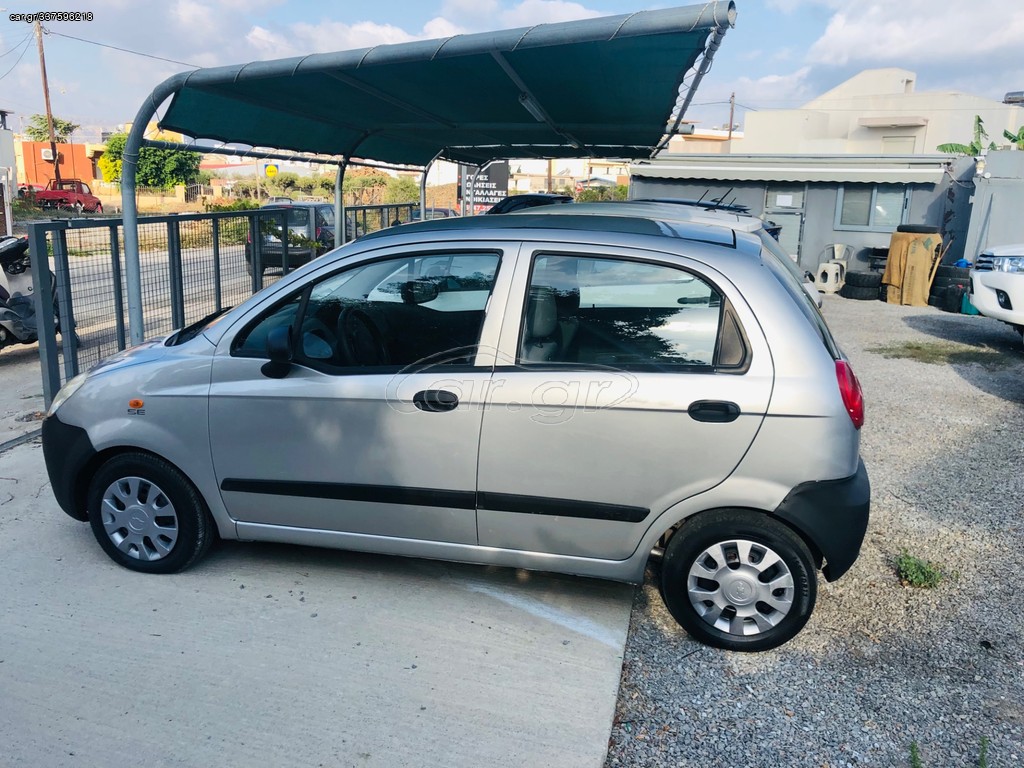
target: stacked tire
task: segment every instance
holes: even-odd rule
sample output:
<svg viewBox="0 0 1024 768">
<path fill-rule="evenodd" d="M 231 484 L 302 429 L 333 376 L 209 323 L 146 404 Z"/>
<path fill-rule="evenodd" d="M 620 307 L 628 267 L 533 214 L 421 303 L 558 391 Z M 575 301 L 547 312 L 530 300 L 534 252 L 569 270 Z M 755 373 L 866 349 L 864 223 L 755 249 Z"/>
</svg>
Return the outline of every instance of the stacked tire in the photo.
<svg viewBox="0 0 1024 768">
<path fill-rule="evenodd" d="M 850 271 L 846 273 L 844 286 L 840 289 L 839 294 L 845 298 L 857 300 L 877 300 L 880 296 L 882 274 L 877 272 L 866 272 Z"/>
<path fill-rule="evenodd" d="M 969 292 L 970 286 L 970 269 L 941 264 L 937 269 L 928 300 L 928 304 L 948 312 L 959 313 L 961 309 L 963 296 Z"/>
</svg>

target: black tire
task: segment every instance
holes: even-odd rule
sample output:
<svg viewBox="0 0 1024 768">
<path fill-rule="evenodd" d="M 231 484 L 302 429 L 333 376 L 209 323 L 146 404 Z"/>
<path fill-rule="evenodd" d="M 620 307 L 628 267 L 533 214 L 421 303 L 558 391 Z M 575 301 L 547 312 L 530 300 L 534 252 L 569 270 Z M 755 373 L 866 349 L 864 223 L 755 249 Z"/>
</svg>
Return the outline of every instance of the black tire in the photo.
<svg viewBox="0 0 1024 768">
<path fill-rule="evenodd" d="M 84 205 L 80 202 L 76 202 L 73 206 L 74 211 L 77 215 L 81 215 L 84 210 Z"/>
<path fill-rule="evenodd" d="M 883 283 L 880 287 L 878 293 L 878 299 L 883 302 L 887 302 L 888 285 Z"/>
<path fill-rule="evenodd" d="M 149 573 L 174 573 L 185 569 L 203 556 L 214 539 L 215 529 L 205 504 L 195 487 L 177 468 L 160 458 L 147 453 L 126 453 L 110 458 L 95 474 L 88 490 L 88 516 L 93 533 L 101 547 L 115 562 L 129 569 Z M 115 509 L 127 515 L 120 520 L 112 515 Z M 112 504 L 104 501 L 107 495 L 115 497 Z M 123 549 L 115 543 L 114 537 L 120 537 Z M 133 508 L 138 514 L 129 520 Z"/>
<path fill-rule="evenodd" d="M 855 300 L 877 300 L 879 297 L 880 289 L 878 286 L 874 287 L 866 287 L 852 286 L 847 284 L 838 292 L 842 297 Z"/>
<path fill-rule="evenodd" d="M 928 299 L 928 305 L 941 309 L 944 301 L 944 297 L 939 295 L 931 294 Z"/>
<path fill-rule="evenodd" d="M 803 540 L 792 530 L 766 514 L 742 510 L 718 510 L 701 514 L 686 522 L 668 542 L 661 568 L 661 592 L 667 608 L 679 624 L 694 638 L 711 646 L 728 650 L 750 652 L 767 650 L 780 646 L 796 635 L 809 619 L 816 601 L 817 581 L 812 555 Z M 694 576 L 693 590 L 703 590 L 710 596 L 719 593 L 719 601 L 727 604 L 718 610 L 719 621 L 728 620 L 740 630 L 763 626 L 751 617 L 737 619 L 735 602 L 744 611 L 757 615 L 766 626 L 755 634 L 742 634 L 729 626 L 725 629 L 713 625 L 703 612 L 709 608 L 713 614 L 718 606 L 712 599 L 691 598 L 690 572 L 702 561 L 708 575 L 713 576 L 726 569 L 737 576 L 732 585 L 733 595 L 727 597 L 720 581 Z M 756 598 L 761 586 L 783 575 L 787 569 L 793 585 L 772 590 L 769 599 L 780 601 L 791 600 L 785 613 Z M 734 555 L 740 561 L 743 557 L 736 541 L 751 543 L 746 562 L 719 563 L 706 555 L 710 549 L 722 545 L 727 559 Z M 758 563 L 763 561 L 767 550 L 773 551 L 782 560 L 759 574 Z"/>
<path fill-rule="evenodd" d="M 950 265 L 939 265 L 936 270 L 936 281 L 944 278 L 954 280 L 958 282 L 968 281 L 970 278 L 970 268 L 963 268 Z"/>
<path fill-rule="evenodd" d="M 962 298 L 966 292 L 964 288 L 958 285 L 951 285 L 946 290 L 943 300 L 942 310 L 953 313 L 960 313 L 962 308 Z"/>
<path fill-rule="evenodd" d="M 855 287 L 871 288 L 877 291 L 881 283 L 882 273 L 874 272 L 869 272 L 847 271 L 845 278 L 845 285 Z"/>
<path fill-rule="evenodd" d="M 930 225 L 899 225 L 895 231 L 903 233 L 928 234 L 936 234 L 940 231 L 938 227 Z"/>
</svg>

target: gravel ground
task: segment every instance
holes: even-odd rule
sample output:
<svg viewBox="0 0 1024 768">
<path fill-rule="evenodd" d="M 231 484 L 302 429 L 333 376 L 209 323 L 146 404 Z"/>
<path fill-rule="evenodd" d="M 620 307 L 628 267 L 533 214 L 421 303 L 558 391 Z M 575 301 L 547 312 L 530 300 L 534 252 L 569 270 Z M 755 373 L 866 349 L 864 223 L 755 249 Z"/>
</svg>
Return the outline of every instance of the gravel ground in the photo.
<svg viewBox="0 0 1024 768">
<path fill-rule="evenodd" d="M 1024 765 L 1024 599 L 1017 580 L 1024 571 L 1024 479 L 1024 352 L 1019 335 L 995 320 L 827 296 L 823 312 L 864 386 L 868 411 L 861 449 L 873 486 L 872 518 L 860 558 L 848 575 L 831 585 L 821 580 L 816 611 L 802 633 L 779 650 L 758 654 L 736 654 L 707 648 L 690 639 L 663 608 L 652 570 L 635 600 L 607 766 L 829 766 L 910 766 L 910 744 L 917 742 L 925 768 L 978 766 L 981 738 L 988 739 L 988 767 Z M 992 349 L 987 362 L 953 361 L 937 364 L 885 357 L 871 348 L 911 342 L 958 342 Z M 904 587 L 894 574 L 892 560 L 904 548 L 954 574 L 933 591 Z"/>
</svg>

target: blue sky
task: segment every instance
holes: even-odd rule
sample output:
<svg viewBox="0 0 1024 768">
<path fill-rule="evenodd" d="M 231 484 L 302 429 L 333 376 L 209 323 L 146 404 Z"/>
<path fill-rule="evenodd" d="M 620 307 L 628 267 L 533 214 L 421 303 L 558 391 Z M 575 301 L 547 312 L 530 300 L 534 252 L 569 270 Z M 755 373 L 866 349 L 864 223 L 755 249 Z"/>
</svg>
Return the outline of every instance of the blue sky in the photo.
<svg viewBox="0 0 1024 768">
<path fill-rule="evenodd" d="M 740 124 L 747 109 L 774 109 L 798 106 L 864 68 L 897 66 L 918 72 L 917 90 L 958 90 L 999 99 L 1008 90 L 1024 90 L 1024 1 L 980 0 L 737 0 L 739 15 L 736 28 L 730 31 L 687 116 L 709 127 L 724 123 L 729 111 L 722 103 L 735 91 Z M 43 111 L 38 62 L 30 25 L 9 21 L 8 14 L 41 10 L 91 10 L 93 22 L 50 22 L 45 25 L 52 31 L 196 65 L 207 66 L 333 50 L 611 14 L 686 3 L 647 4 L 642 0 L 379 0 L 373 2 L 290 0 L 166 0 L 154 4 L 136 0 L 0 1 L 0 108 L 14 110 L 13 129 L 19 127 L 19 118 Z M 45 40 L 53 113 L 81 124 L 84 140 L 133 118 L 144 96 L 165 77 L 188 67 L 100 47 L 51 34 Z"/>
</svg>

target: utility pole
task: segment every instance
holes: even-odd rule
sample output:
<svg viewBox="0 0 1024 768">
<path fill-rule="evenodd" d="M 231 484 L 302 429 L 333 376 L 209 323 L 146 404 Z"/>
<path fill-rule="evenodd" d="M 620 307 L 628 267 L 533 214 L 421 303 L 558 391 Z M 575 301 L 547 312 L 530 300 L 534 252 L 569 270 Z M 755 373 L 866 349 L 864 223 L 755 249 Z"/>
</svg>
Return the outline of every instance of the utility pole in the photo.
<svg viewBox="0 0 1024 768">
<path fill-rule="evenodd" d="M 51 150 L 53 158 L 55 181 L 59 184 L 61 180 L 59 166 L 59 154 L 56 147 L 54 124 L 50 101 L 43 45 L 41 21 L 35 20 L 34 25 L 40 62 L 40 66 L 49 136 Z"/>
<path fill-rule="evenodd" d="M 732 92 L 730 98 L 730 110 L 729 117 L 728 136 L 727 140 L 729 149 L 731 153 L 731 143 L 733 131 L 734 119 L 735 97 L 735 92 Z"/>
<path fill-rule="evenodd" d="M 552 167 L 552 160 L 548 158 L 547 163 L 547 192 L 554 192 L 553 188 Z"/>
</svg>

